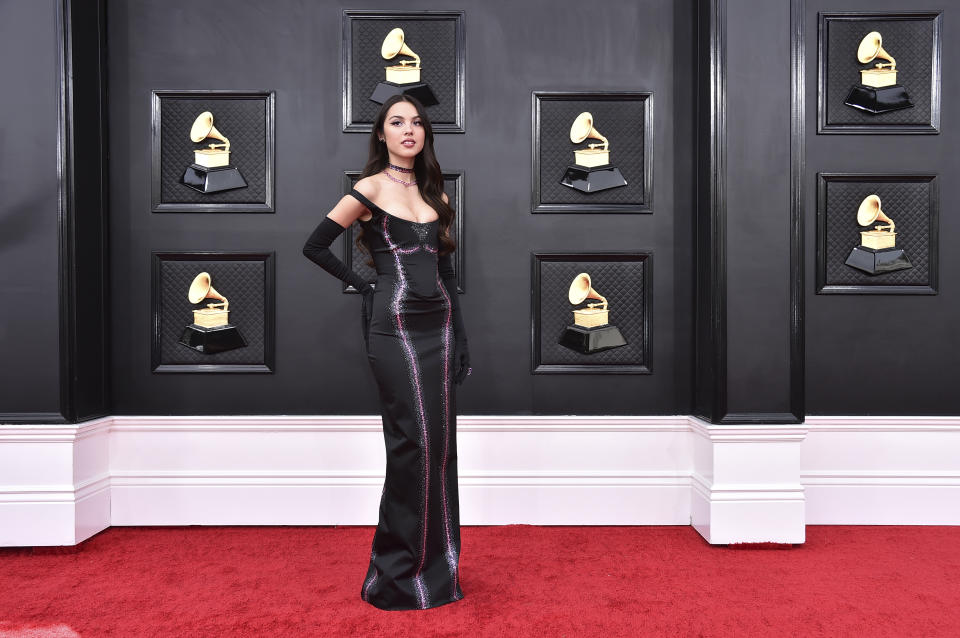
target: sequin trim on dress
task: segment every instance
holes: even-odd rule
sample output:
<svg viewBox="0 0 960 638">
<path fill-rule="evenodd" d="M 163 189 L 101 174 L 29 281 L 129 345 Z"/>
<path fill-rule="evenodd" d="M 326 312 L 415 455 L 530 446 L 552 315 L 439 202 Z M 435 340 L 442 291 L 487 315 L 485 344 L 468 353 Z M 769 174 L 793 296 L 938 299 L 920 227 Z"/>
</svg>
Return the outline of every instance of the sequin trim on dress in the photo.
<svg viewBox="0 0 960 638">
<path fill-rule="evenodd" d="M 450 514 L 448 501 L 446 472 L 449 455 L 450 423 L 450 410 L 449 389 L 450 379 L 452 302 L 441 279 L 437 277 L 437 285 L 443 296 L 446 304 L 445 320 L 442 334 L 443 342 L 443 385 L 442 400 L 444 443 L 440 480 L 444 521 L 445 543 L 445 556 L 450 574 L 451 586 L 451 597 L 457 600 L 458 568 L 458 553 L 452 539 Z"/>
</svg>

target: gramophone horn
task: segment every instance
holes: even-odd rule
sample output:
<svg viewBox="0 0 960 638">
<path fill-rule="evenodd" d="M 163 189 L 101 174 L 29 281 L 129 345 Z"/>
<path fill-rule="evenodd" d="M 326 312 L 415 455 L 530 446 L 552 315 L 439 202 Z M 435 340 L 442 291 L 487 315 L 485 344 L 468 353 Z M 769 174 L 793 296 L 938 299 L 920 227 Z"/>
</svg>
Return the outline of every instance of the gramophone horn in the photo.
<svg viewBox="0 0 960 638">
<path fill-rule="evenodd" d="M 192 282 L 188 292 L 188 298 L 191 304 L 199 303 L 207 298 L 219 299 L 226 304 L 228 300 L 212 287 L 210 275 L 206 272 L 202 272 L 196 276 Z"/>
<path fill-rule="evenodd" d="M 570 140 L 574 143 L 579 143 L 588 138 L 599 139 L 606 145 L 609 141 L 593 127 L 593 118 L 591 112 L 582 112 L 575 120 L 570 129 Z"/>
<path fill-rule="evenodd" d="M 889 217 L 885 215 L 881 209 L 881 199 L 875 194 L 871 194 L 862 201 L 858 209 L 857 218 L 858 223 L 862 226 L 868 226 L 878 221 L 889 224 L 891 233 L 895 226 L 894 222 Z"/>
<path fill-rule="evenodd" d="M 403 30 L 399 27 L 391 30 L 387 35 L 383 41 L 381 49 L 381 56 L 385 59 L 391 59 L 401 54 L 409 56 L 414 58 L 416 66 L 420 66 L 420 57 L 416 54 L 404 43 L 405 35 Z"/>
<path fill-rule="evenodd" d="M 607 300 L 593 289 L 591 285 L 591 276 L 587 273 L 580 273 L 575 278 L 571 284 L 568 293 L 568 298 L 571 304 L 576 305 L 587 299 L 599 299 L 605 308 L 607 304 Z"/>
<path fill-rule="evenodd" d="M 857 55 L 859 61 L 864 64 L 871 62 L 877 57 L 887 60 L 895 67 L 895 59 L 887 53 L 882 47 L 882 37 L 880 33 L 876 31 L 872 31 L 865 36 L 861 41 L 858 48 Z"/>
<path fill-rule="evenodd" d="M 213 114 L 209 111 L 205 111 L 196 118 L 191 128 L 190 137 L 193 142 L 199 143 L 208 137 L 221 140 L 226 143 L 228 151 L 229 149 L 229 140 L 213 126 Z"/>
</svg>

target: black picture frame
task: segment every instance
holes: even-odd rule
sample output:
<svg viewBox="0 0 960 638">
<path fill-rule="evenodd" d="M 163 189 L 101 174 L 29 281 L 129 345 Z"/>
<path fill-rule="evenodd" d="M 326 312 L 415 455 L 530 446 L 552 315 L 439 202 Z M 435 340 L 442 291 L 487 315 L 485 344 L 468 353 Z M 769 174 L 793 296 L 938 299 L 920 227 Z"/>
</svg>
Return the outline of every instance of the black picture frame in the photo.
<svg viewBox="0 0 960 638">
<path fill-rule="evenodd" d="M 822 12 L 818 14 L 818 103 L 817 110 L 818 134 L 939 134 L 941 114 L 940 100 L 941 92 L 941 33 L 942 11 L 897 11 L 893 12 Z M 889 117 L 901 111 L 876 115 L 863 115 L 851 107 L 839 108 L 845 97 L 845 89 L 830 89 L 830 55 L 838 55 L 829 51 L 829 29 L 831 24 L 846 23 L 881 22 L 901 23 L 905 21 L 920 22 L 930 21 L 932 34 L 929 57 L 930 71 L 929 84 L 920 88 L 910 87 L 911 96 L 923 97 L 924 105 L 929 95 L 929 117 L 922 122 L 896 122 L 900 117 Z M 839 55 L 854 56 L 858 42 L 850 41 L 848 50 Z M 831 116 L 831 104 L 839 112 L 846 114 L 846 118 Z M 925 59 L 926 52 L 914 52 Z"/>
<path fill-rule="evenodd" d="M 652 356 L 652 317 L 653 251 L 556 252 L 541 251 L 531 253 L 531 374 L 634 374 L 645 375 L 652 374 L 651 364 Z M 642 343 L 642 356 L 638 362 L 629 364 L 607 363 L 545 363 L 541 347 L 544 318 L 542 311 L 542 265 L 551 262 L 639 262 L 643 267 L 641 282 L 642 292 L 639 296 Z M 608 353 L 601 352 L 579 357 L 597 357 Z M 552 320 L 556 327 L 564 323 Z"/>
<path fill-rule="evenodd" d="M 373 123 L 372 118 L 362 119 L 354 102 L 353 26 L 356 21 L 399 21 L 409 22 L 452 21 L 454 26 L 453 49 L 448 53 L 454 57 L 455 77 L 452 82 L 453 88 L 452 104 L 453 112 L 449 120 L 435 117 L 430 111 L 431 107 L 427 107 L 434 133 L 465 133 L 465 14 L 463 10 L 386 11 L 371 10 L 344 10 L 342 16 L 342 39 L 341 62 L 342 92 L 342 120 L 343 132 L 371 132 Z M 363 93 L 368 93 L 364 87 Z"/>
<path fill-rule="evenodd" d="M 818 173 L 817 200 L 816 294 L 891 295 L 938 295 L 939 268 L 938 264 L 939 190 L 937 175 L 930 173 Z M 875 276 L 874 283 L 863 281 L 859 283 L 838 283 L 830 278 L 829 271 L 838 266 L 838 259 L 842 261 L 843 251 L 830 250 L 828 244 L 831 215 L 838 214 L 831 208 L 828 196 L 828 186 L 833 183 L 906 185 L 915 184 L 928 184 L 926 207 L 926 255 L 911 255 L 912 258 L 923 257 L 927 265 L 926 283 L 907 285 L 889 283 L 892 273 Z M 851 222 L 855 223 L 856 208 L 851 205 L 844 208 L 843 215 L 851 214 Z M 869 193 L 870 188 L 864 188 L 852 201 Z M 897 214 L 890 214 L 896 222 Z"/>
<path fill-rule="evenodd" d="M 648 214 L 653 212 L 653 93 L 649 91 L 603 91 L 581 92 L 559 91 L 532 91 L 532 138 L 531 161 L 532 188 L 531 193 L 531 213 L 631 213 Z M 543 201 L 551 198 L 545 195 L 545 189 L 541 179 L 541 167 L 547 163 L 556 164 L 556 160 L 544 158 L 542 139 L 543 118 L 542 111 L 545 102 L 608 102 L 615 101 L 640 102 L 642 113 L 638 121 L 633 123 L 638 135 L 642 136 L 641 167 L 639 173 L 641 183 L 635 200 L 615 203 L 595 201 L 604 191 L 590 194 L 572 195 L 578 202 Z M 562 168 L 559 163 L 556 168 L 562 175 Z"/>
<path fill-rule="evenodd" d="M 465 291 L 464 258 L 465 219 L 464 208 L 465 197 L 464 192 L 465 173 L 461 170 L 449 170 L 441 173 L 446 184 L 452 184 L 453 194 L 448 196 L 455 213 L 454 230 L 454 237 L 457 247 L 453 255 L 453 259 L 457 282 L 457 292 L 462 295 Z M 354 262 L 356 247 L 355 242 L 356 234 L 359 224 L 356 222 L 342 234 L 341 247 L 344 263 L 351 267 L 370 282 L 375 280 L 376 272 L 364 263 L 359 269 Z M 344 171 L 342 186 L 344 195 L 348 194 L 361 175 L 361 171 Z M 343 281 L 342 288 L 343 293 L 357 294 L 357 289 Z"/>
<path fill-rule="evenodd" d="M 275 368 L 275 252 L 233 252 L 193 251 L 189 252 L 153 252 L 151 258 L 151 323 L 151 368 L 153 373 L 273 373 Z M 172 363 L 164 360 L 163 352 L 164 326 L 164 283 L 162 279 L 163 263 L 177 261 L 222 262 L 233 261 L 261 263 L 263 279 L 262 318 L 263 331 L 262 338 L 262 359 L 254 363 Z M 217 281 L 212 281 L 215 289 Z M 220 355 L 207 355 L 215 358 Z"/>
<path fill-rule="evenodd" d="M 233 90 L 153 90 L 152 95 L 151 136 L 152 145 L 151 162 L 151 211 L 157 213 L 275 213 L 275 92 L 268 90 L 237 91 Z M 209 194 L 210 201 L 199 202 L 186 200 L 171 196 L 166 192 L 187 189 L 176 178 L 190 162 L 189 157 L 169 159 L 173 168 L 164 171 L 164 136 L 173 134 L 187 136 L 189 129 L 165 132 L 162 126 L 165 103 L 170 107 L 186 101 L 208 103 L 216 119 L 216 101 L 228 101 L 235 104 L 239 101 L 259 101 L 263 103 L 263 136 L 261 141 L 258 134 L 255 143 L 262 143 L 262 150 L 252 150 L 248 158 L 249 169 L 256 172 L 244 176 L 249 183 L 257 183 L 257 194 L 248 201 L 243 199 L 240 190 Z M 238 131 L 232 129 L 229 135 L 237 135 Z M 221 120 L 215 119 L 214 126 Z"/>
</svg>

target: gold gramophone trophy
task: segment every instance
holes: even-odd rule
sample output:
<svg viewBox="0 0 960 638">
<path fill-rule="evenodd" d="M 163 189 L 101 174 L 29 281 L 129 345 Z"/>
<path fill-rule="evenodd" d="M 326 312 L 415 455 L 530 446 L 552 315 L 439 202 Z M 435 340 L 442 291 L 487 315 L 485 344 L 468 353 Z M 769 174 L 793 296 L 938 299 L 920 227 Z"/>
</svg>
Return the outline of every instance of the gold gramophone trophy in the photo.
<svg viewBox="0 0 960 638">
<path fill-rule="evenodd" d="M 583 354 L 590 354 L 626 345 L 627 343 L 616 326 L 609 325 L 609 313 L 607 299 L 595 291 L 591 285 L 591 276 L 587 273 L 580 273 L 575 277 L 568 291 L 568 299 L 575 307 L 588 299 L 597 299 L 599 303 L 588 302 L 585 306 L 573 310 L 574 324 L 567 326 L 558 341 L 561 345 Z"/>
<path fill-rule="evenodd" d="M 871 194 L 862 201 L 857 212 L 857 221 L 860 226 L 869 226 L 877 221 L 886 223 L 877 224 L 873 229 L 861 232 L 861 245 L 853 248 L 845 264 L 872 275 L 876 275 L 911 268 L 912 265 L 903 250 L 895 247 L 896 238 L 895 223 L 881 209 L 881 199 L 875 194 Z"/>
<path fill-rule="evenodd" d="M 191 129 L 190 138 L 194 143 L 200 143 L 209 138 L 219 140 L 223 143 L 211 143 L 204 148 L 194 150 L 194 162 L 186 169 L 181 181 L 187 186 L 202 193 L 211 193 L 246 187 L 247 183 L 235 166 L 230 165 L 230 142 L 213 124 L 213 114 L 209 111 L 205 111 L 196 118 Z"/>
<path fill-rule="evenodd" d="M 593 116 L 588 112 L 582 112 L 576 119 L 570 128 L 570 141 L 576 145 L 588 139 L 596 139 L 601 143 L 590 143 L 585 147 L 574 151 L 575 164 L 568 166 L 560 183 L 585 193 L 590 193 L 626 185 L 626 181 L 618 168 L 610 163 L 609 141 L 593 127 Z"/>
<path fill-rule="evenodd" d="M 381 57 L 390 61 L 400 55 L 407 56 L 413 60 L 404 59 L 399 60 L 397 64 L 385 67 L 386 75 L 385 80 L 378 84 L 369 99 L 382 105 L 390 96 L 398 94 L 406 94 L 416 98 L 423 106 L 430 106 L 438 104 L 439 102 L 428 84 L 421 81 L 420 73 L 421 69 L 421 59 L 405 42 L 405 35 L 403 30 L 399 27 L 391 29 L 383 41 L 381 49 Z"/>
<path fill-rule="evenodd" d="M 192 281 L 188 293 L 189 302 L 196 305 L 207 299 L 218 299 L 220 303 L 208 303 L 203 309 L 193 309 L 193 323 L 185 327 L 180 339 L 181 344 L 205 354 L 213 354 L 247 346 L 246 342 L 237 328 L 229 323 L 229 301 L 212 287 L 210 274 L 201 271 Z"/>
<path fill-rule="evenodd" d="M 895 59 L 882 48 L 882 35 L 876 31 L 872 31 L 863 38 L 857 50 L 857 58 L 861 64 L 869 64 L 879 58 L 888 62 L 877 62 L 874 66 L 860 70 L 861 82 L 853 86 L 844 102 L 847 105 L 872 114 L 880 114 L 913 106 L 903 86 L 897 84 L 897 68 Z"/>
</svg>

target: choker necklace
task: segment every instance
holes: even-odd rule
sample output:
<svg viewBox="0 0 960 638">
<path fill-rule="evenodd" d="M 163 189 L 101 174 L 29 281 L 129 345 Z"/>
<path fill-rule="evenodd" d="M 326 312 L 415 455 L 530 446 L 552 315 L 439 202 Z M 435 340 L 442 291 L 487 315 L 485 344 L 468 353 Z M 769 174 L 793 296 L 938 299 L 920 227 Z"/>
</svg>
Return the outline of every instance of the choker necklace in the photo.
<svg viewBox="0 0 960 638">
<path fill-rule="evenodd" d="M 416 179 L 409 182 L 403 180 L 395 177 L 389 174 L 386 169 L 381 172 L 388 178 L 393 181 L 406 187 L 409 187 L 417 184 Z"/>
<path fill-rule="evenodd" d="M 412 173 L 414 169 L 397 166 L 391 163 L 387 163 L 389 168 L 400 173 Z"/>
</svg>

